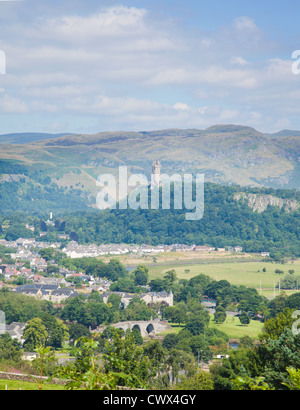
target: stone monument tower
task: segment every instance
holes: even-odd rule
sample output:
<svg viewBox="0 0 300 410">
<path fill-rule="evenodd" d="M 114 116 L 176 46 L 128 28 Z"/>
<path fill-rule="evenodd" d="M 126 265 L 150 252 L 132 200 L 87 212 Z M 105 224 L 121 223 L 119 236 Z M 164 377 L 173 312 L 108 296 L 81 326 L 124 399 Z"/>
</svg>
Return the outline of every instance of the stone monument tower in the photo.
<svg viewBox="0 0 300 410">
<path fill-rule="evenodd" d="M 152 165 L 152 176 L 151 185 L 151 189 L 153 189 L 156 187 L 160 187 L 161 185 L 160 175 L 161 171 L 161 165 L 159 160 L 155 160 Z"/>
</svg>

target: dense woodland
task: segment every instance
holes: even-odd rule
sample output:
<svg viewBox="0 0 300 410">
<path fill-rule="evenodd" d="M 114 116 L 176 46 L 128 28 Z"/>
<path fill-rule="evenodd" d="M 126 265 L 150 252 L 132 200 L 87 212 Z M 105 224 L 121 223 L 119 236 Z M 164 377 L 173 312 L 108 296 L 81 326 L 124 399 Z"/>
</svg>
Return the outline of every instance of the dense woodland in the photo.
<svg viewBox="0 0 300 410">
<path fill-rule="evenodd" d="M 58 213 L 62 213 L 66 211 L 83 210 L 88 210 L 88 204 L 87 193 L 83 190 L 84 186 L 60 187 L 49 177 L 49 170 L 41 168 L 37 168 L 31 167 L 15 161 L 8 161 L 0 159 L 0 194 L 1 214 L 5 214 L 19 211 L 32 214 L 48 213 L 52 210 Z M 4 174 L 4 180 L 1 179 Z"/>
<path fill-rule="evenodd" d="M 39 238 L 40 231 L 48 231 L 43 240 L 53 241 L 57 240 L 57 235 L 63 233 L 69 234 L 71 238 L 82 244 L 91 243 L 115 243 L 148 244 L 152 245 L 181 243 L 185 244 L 208 245 L 215 247 L 242 246 L 245 252 L 256 252 L 269 251 L 274 258 L 300 256 L 300 238 L 299 210 L 289 213 L 276 207 L 270 207 L 262 213 L 254 212 L 245 202 L 233 200 L 234 194 L 241 191 L 241 187 L 233 186 L 229 187 L 207 183 L 205 187 L 205 208 L 204 217 L 197 221 L 187 221 L 185 217 L 186 209 L 178 210 L 150 210 L 118 210 L 66 212 L 71 205 L 76 207 L 76 202 L 66 194 L 57 197 L 57 203 L 68 203 L 63 213 L 55 213 L 55 227 L 50 227 L 45 224 L 48 215 L 44 211 L 43 202 L 47 195 L 55 201 L 51 187 L 48 193 L 39 202 L 40 211 L 33 214 L 22 212 L 5 213 L 10 206 L 1 200 L 2 209 L 0 216 L 0 235 L 9 240 L 14 240 L 20 237 L 32 237 L 33 233 L 24 226 L 26 222 L 35 227 L 34 235 Z M 252 193 L 269 194 L 279 197 L 299 200 L 299 192 L 269 189 L 251 189 Z M 0 184 L 0 189 L 7 185 L 13 190 L 12 184 Z M 9 210 L 14 211 L 13 204 Z M 2 198 L 7 194 L 3 193 Z"/>
</svg>

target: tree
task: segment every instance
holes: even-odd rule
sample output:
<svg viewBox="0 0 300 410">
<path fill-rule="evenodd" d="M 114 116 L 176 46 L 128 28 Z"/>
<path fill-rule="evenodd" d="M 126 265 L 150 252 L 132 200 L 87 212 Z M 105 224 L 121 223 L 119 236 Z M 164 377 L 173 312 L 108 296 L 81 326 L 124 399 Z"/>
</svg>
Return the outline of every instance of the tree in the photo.
<svg viewBox="0 0 300 410">
<path fill-rule="evenodd" d="M 152 292 L 160 292 L 166 289 L 166 284 L 164 280 L 159 278 L 158 279 L 154 279 L 150 281 L 150 287 Z"/>
<path fill-rule="evenodd" d="M 188 330 L 195 336 L 202 334 L 204 331 L 209 322 L 209 317 L 208 315 L 208 319 L 205 314 L 206 312 L 205 312 L 201 315 L 194 315 L 189 318 L 186 322 L 185 327 Z"/>
<path fill-rule="evenodd" d="M 285 308 L 282 312 L 278 313 L 275 317 L 268 320 L 264 323 L 264 325 L 262 333 L 261 340 L 267 341 L 268 339 L 272 339 L 272 340 L 276 339 L 283 333 L 286 328 L 290 328 L 291 330 L 294 320 L 292 317 L 292 310 L 288 308 Z"/>
<path fill-rule="evenodd" d="M 67 256 L 63 253 L 53 248 L 43 248 L 45 249 L 41 249 L 38 251 L 42 258 L 46 260 L 46 261 L 50 261 L 52 260 L 57 263 L 58 262 Z"/>
<path fill-rule="evenodd" d="M 286 327 L 282 333 L 277 338 L 273 339 L 269 338 L 264 342 L 259 345 L 258 352 L 260 362 L 263 366 L 263 371 L 261 375 L 265 378 L 267 383 L 272 387 L 276 389 L 284 389 L 283 386 L 289 383 L 290 379 L 287 369 L 290 368 L 300 369 L 300 335 L 295 335 L 290 328 Z"/>
<path fill-rule="evenodd" d="M 300 293 L 298 292 L 293 294 L 288 297 L 287 296 L 286 303 L 286 307 L 287 307 L 293 310 L 300 310 Z"/>
<path fill-rule="evenodd" d="M 164 275 L 164 279 L 168 282 L 167 283 L 171 285 L 175 283 L 177 279 L 176 271 L 173 269 L 171 270 L 166 272 L 165 277 Z"/>
<path fill-rule="evenodd" d="M 120 309 L 121 305 L 121 296 L 113 293 L 109 295 L 108 299 L 108 303 L 111 308 L 115 311 L 118 311 Z M 99 295 L 98 292 L 97 294 Z"/>
<path fill-rule="evenodd" d="M 147 266 L 143 265 L 139 265 L 135 271 L 133 272 L 134 274 L 134 282 L 136 285 L 145 286 L 147 285 L 149 276 L 148 271 L 149 273 L 149 269 Z"/>
<path fill-rule="evenodd" d="M 216 299 L 224 294 L 224 292 L 228 291 L 230 289 L 231 285 L 227 280 L 222 280 L 218 281 L 214 281 L 209 284 L 208 285 L 206 288 L 205 293 L 208 297 Z"/>
<path fill-rule="evenodd" d="M 138 288 L 134 281 L 131 277 L 121 277 L 111 285 L 110 288 L 111 291 L 123 292 L 132 293 L 138 293 L 140 290 L 140 288 Z"/>
<path fill-rule="evenodd" d="M 286 299 L 287 301 L 286 295 L 282 294 L 280 294 L 280 295 L 276 297 L 269 303 L 270 315 L 271 317 L 275 317 L 278 313 L 283 312 L 286 306 Z"/>
<path fill-rule="evenodd" d="M 85 326 L 81 324 L 71 324 L 69 327 L 69 339 L 72 345 L 73 344 L 74 346 L 75 341 L 79 339 L 84 337 L 88 338 L 92 335 L 91 334 L 88 328 Z"/>
<path fill-rule="evenodd" d="M 47 332 L 47 335 L 46 346 L 50 346 L 57 349 L 62 347 L 64 340 L 68 340 L 69 339 L 69 335 L 67 326 L 63 323 L 63 321 L 58 319 L 52 315 L 48 313 L 44 313 L 41 317 L 42 321 L 42 323 L 45 327 Z"/>
<path fill-rule="evenodd" d="M 191 366 L 192 365 L 193 367 L 194 363 L 194 359 L 193 356 L 183 351 L 181 351 L 177 349 L 172 349 L 169 354 L 165 359 L 165 363 L 169 368 L 169 374 L 171 373 L 172 377 L 172 381 L 170 384 L 174 384 L 178 383 L 179 373 L 179 371 L 184 369 L 186 374 L 189 374 Z"/>
<path fill-rule="evenodd" d="M 181 382 L 176 385 L 176 389 L 181 390 L 199 390 L 197 391 L 206 390 L 213 390 L 214 385 L 213 382 L 212 377 L 209 373 L 199 370 L 198 370 L 196 374 L 190 377 L 183 379 Z"/>
<path fill-rule="evenodd" d="M 196 291 L 199 296 L 202 296 L 206 288 L 212 281 L 212 280 L 209 276 L 202 274 L 200 274 L 190 279 L 188 283 L 188 286 Z"/>
<path fill-rule="evenodd" d="M 281 283 L 281 289 L 295 289 L 297 286 L 298 281 L 299 283 L 299 276 L 295 276 L 294 274 L 287 274 L 283 279 Z"/>
<path fill-rule="evenodd" d="M 177 334 L 171 333 L 165 336 L 162 342 L 162 347 L 170 351 L 171 349 L 176 348 L 177 343 L 178 345 L 179 338 Z"/>
<path fill-rule="evenodd" d="M 10 335 L 7 333 L 5 334 L 0 334 L 0 362 L 3 361 L 12 363 L 17 364 L 20 362 L 22 355 L 22 347 L 20 343 L 15 340 L 12 339 Z"/>
<path fill-rule="evenodd" d="M 157 312 L 153 309 L 147 306 L 145 302 L 137 297 L 133 297 L 127 307 L 121 313 L 122 320 L 150 320 L 152 316 L 152 318 L 156 318 L 157 316 Z"/>
<path fill-rule="evenodd" d="M 113 329 L 111 341 L 106 341 L 103 358 L 104 366 L 106 373 L 116 373 L 127 375 L 124 377 L 120 377 L 118 381 L 118 385 L 123 386 L 128 386 L 138 388 L 145 388 L 151 376 L 151 367 L 149 358 L 144 355 L 143 348 L 136 345 L 134 335 L 130 332 L 126 332 L 125 337 L 122 337 L 120 331 L 117 329 Z"/>
<path fill-rule="evenodd" d="M 6 232 L 5 239 L 8 241 L 14 241 L 21 237 L 24 238 L 31 238 L 33 234 L 32 235 L 32 231 L 26 228 L 25 225 L 20 224 L 16 224 L 11 226 L 6 230 Z"/>
<path fill-rule="evenodd" d="M 25 341 L 24 342 L 24 348 L 25 348 L 29 351 L 33 351 L 37 348 L 44 347 L 48 337 L 48 334 L 46 328 L 43 324 L 42 319 L 38 318 L 34 318 L 28 322 L 24 330 L 23 337 Z"/>
<path fill-rule="evenodd" d="M 37 353 L 37 357 L 34 362 L 34 367 L 38 369 L 40 374 L 40 378 L 38 384 L 39 391 L 40 390 L 42 390 L 44 381 L 43 376 L 45 369 L 50 363 L 55 362 L 55 357 L 54 352 L 50 352 L 50 347 L 43 348 L 45 347 L 40 347 L 35 349 Z"/>
<path fill-rule="evenodd" d="M 212 359 L 212 353 L 210 349 L 207 341 L 203 335 L 197 335 L 199 336 L 194 336 L 189 340 L 189 344 L 192 352 L 199 362 L 207 362 Z"/>
<path fill-rule="evenodd" d="M 272 388 L 265 382 L 265 377 L 258 377 L 252 378 L 248 376 L 238 376 L 233 382 L 235 385 L 237 390 L 252 390 L 250 391 L 256 390 L 264 390 L 262 391 L 271 390 L 276 390 Z"/>
<path fill-rule="evenodd" d="M 75 342 L 75 349 L 72 351 L 75 356 L 75 362 L 61 368 L 59 373 L 60 377 L 67 380 L 66 388 L 69 390 L 111 390 L 116 389 L 118 380 L 122 377 L 126 380 L 126 375 L 121 373 L 119 374 L 111 372 L 106 373 L 103 367 L 98 364 L 98 353 L 97 353 L 99 342 L 95 341 L 95 340 L 83 337 L 84 338 L 79 339 L 80 344 L 80 348 L 76 348 L 77 342 Z"/>
<path fill-rule="evenodd" d="M 124 266 L 120 263 L 118 259 L 111 259 L 109 263 L 107 265 L 108 278 L 113 281 L 117 281 L 118 279 L 126 276 L 126 270 Z"/>
<path fill-rule="evenodd" d="M 244 336 L 240 338 L 240 343 L 239 347 L 250 348 L 254 347 L 254 343 L 253 339 L 249 336 Z"/>
<path fill-rule="evenodd" d="M 219 324 L 224 323 L 226 319 L 227 315 L 226 316 L 226 311 L 222 306 L 218 306 L 215 311 L 214 317 L 214 321 Z"/>
<path fill-rule="evenodd" d="M 90 325 L 90 318 L 87 313 L 85 296 L 81 295 L 80 295 L 73 298 L 71 298 L 67 300 L 64 308 L 61 314 L 61 318 L 66 321 L 73 322 L 75 322 L 88 326 Z"/>
<path fill-rule="evenodd" d="M 239 317 L 240 323 L 243 325 L 248 325 L 250 323 L 250 319 L 247 313 L 245 312 L 243 312 Z"/>
<path fill-rule="evenodd" d="M 187 318 L 187 312 L 185 306 L 181 304 L 179 304 L 175 306 L 167 306 L 164 308 L 164 312 L 163 314 L 166 319 L 172 321 L 170 322 L 177 323 L 180 327 L 180 324 L 185 322 Z"/>
<path fill-rule="evenodd" d="M 133 331 L 132 332 L 134 336 L 134 338 L 136 345 L 140 346 L 143 345 L 143 339 L 141 335 L 141 331 L 140 333 L 139 329 L 135 328 L 131 330 Z"/>
<path fill-rule="evenodd" d="M 289 367 L 288 369 L 287 367 L 288 377 L 289 380 L 282 384 L 289 388 L 289 390 L 300 390 L 300 370 L 292 367 Z"/>
<path fill-rule="evenodd" d="M 151 375 L 157 376 L 161 374 L 160 373 L 165 371 L 166 369 L 165 358 L 166 360 L 166 351 L 162 345 L 162 343 L 157 339 L 154 340 L 149 342 L 145 344 L 143 348 L 144 350 L 144 354 L 149 358 L 151 363 L 151 367 L 153 370 L 154 374 Z"/>
<path fill-rule="evenodd" d="M 46 269 L 47 274 L 49 275 L 58 274 L 59 272 L 59 267 L 54 265 L 51 265 L 49 264 Z"/>
</svg>

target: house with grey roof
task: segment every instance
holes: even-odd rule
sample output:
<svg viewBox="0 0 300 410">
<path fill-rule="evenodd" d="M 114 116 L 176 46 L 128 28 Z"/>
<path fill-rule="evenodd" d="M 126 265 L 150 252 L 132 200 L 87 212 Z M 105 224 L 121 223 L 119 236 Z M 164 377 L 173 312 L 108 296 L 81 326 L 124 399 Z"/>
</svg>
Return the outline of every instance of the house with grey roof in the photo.
<svg viewBox="0 0 300 410">
<path fill-rule="evenodd" d="M 78 293 L 72 289 L 68 288 L 60 288 L 59 285 L 54 285 L 46 284 L 42 285 L 38 284 L 28 284 L 22 285 L 17 287 L 15 291 L 19 293 L 34 297 L 37 299 L 51 301 L 54 303 L 60 303 L 64 300 L 69 299 L 67 298 L 78 296 Z"/>
<path fill-rule="evenodd" d="M 161 291 L 163 292 L 150 292 L 144 293 L 141 295 L 139 297 L 146 302 L 147 305 L 158 304 L 165 304 L 168 306 L 173 306 L 173 294 L 171 290 L 169 294 L 165 291 Z"/>
<path fill-rule="evenodd" d="M 26 323 L 20 322 L 13 322 L 9 325 L 6 325 L 6 327 L 5 331 L 14 339 L 23 344 L 25 340 L 23 338 L 23 333 L 26 326 Z"/>
<path fill-rule="evenodd" d="M 51 292 L 50 299 L 53 303 L 60 303 L 65 300 L 74 297 L 79 296 L 79 293 L 69 288 L 59 288 Z"/>
<path fill-rule="evenodd" d="M 104 303 L 108 303 L 108 299 L 110 295 L 114 294 L 120 296 L 121 298 L 121 304 L 122 308 L 126 308 L 132 299 L 137 295 L 124 292 L 117 292 L 109 291 L 100 295 L 102 298 Z"/>
<path fill-rule="evenodd" d="M 134 297 L 138 297 L 142 300 L 144 300 L 147 305 L 156 304 L 165 304 L 168 306 L 173 306 L 173 295 L 172 291 L 168 293 L 164 291 L 160 292 L 152 292 L 144 293 L 140 295 L 138 294 L 134 294 L 123 292 L 110 292 L 108 291 L 100 295 L 106 304 L 110 295 L 113 294 L 119 295 L 121 298 L 121 307 L 126 308 L 130 302 Z"/>
</svg>

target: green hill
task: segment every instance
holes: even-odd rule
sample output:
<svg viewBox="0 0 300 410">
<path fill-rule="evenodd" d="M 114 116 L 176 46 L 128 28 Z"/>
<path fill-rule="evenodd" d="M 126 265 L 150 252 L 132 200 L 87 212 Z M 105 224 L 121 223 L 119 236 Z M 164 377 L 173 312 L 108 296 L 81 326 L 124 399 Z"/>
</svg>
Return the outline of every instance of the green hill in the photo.
<svg viewBox="0 0 300 410">
<path fill-rule="evenodd" d="M 189 129 L 185 130 L 174 129 L 145 132 L 103 132 L 92 135 L 76 134 L 30 142 L 25 144 L 0 144 L 0 160 L 17 161 L 32 171 L 42 171 L 59 187 L 83 186 L 87 194 L 96 195 L 96 178 L 100 173 L 116 173 L 119 165 L 127 165 L 131 172 L 141 172 L 150 177 L 151 165 L 154 159 L 159 159 L 162 165 L 162 172 L 167 174 L 188 172 L 189 173 L 204 173 L 206 181 L 224 184 L 237 184 L 243 186 L 267 186 L 275 188 L 292 188 L 299 189 L 300 173 L 299 159 L 300 149 L 300 139 L 298 135 L 273 138 L 250 127 L 235 125 L 217 125 L 204 130 Z M 0 175 L 6 173 L 0 167 Z"/>
<path fill-rule="evenodd" d="M 195 221 L 187 221 L 185 215 L 186 209 L 178 210 L 151 209 L 127 210 L 109 210 L 90 213 L 70 214 L 64 216 L 69 229 L 77 233 L 79 242 L 84 243 L 92 242 L 107 243 L 147 243 L 152 245 L 182 243 L 186 244 L 207 245 L 215 247 L 240 246 L 247 252 L 258 252 L 267 251 L 288 256 L 300 256 L 300 193 L 296 191 L 289 191 L 257 188 L 251 189 L 234 186 L 229 187 L 208 183 L 205 186 L 205 202 L 203 218 Z M 265 199 L 265 208 L 256 210 L 252 208 L 250 203 L 238 197 L 241 191 L 248 197 L 254 195 Z M 281 198 L 282 206 L 272 206 L 272 199 Z M 291 211 L 287 206 L 292 202 L 296 207 Z"/>
<path fill-rule="evenodd" d="M 68 134 L 66 133 L 55 134 L 43 133 L 28 132 L 26 133 L 19 133 L 1 134 L 0 137 L 0 144 L 4 143 L 9 144 L 25 144 L 47 139 L 56 138 L 62 137 L 63 136 Z"/>
</svg>

